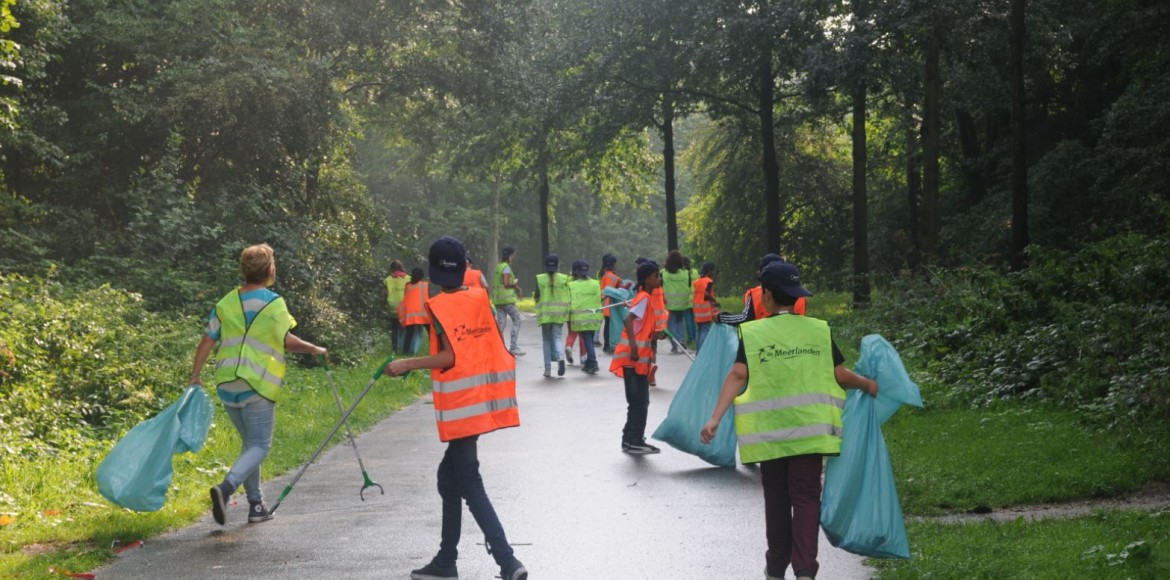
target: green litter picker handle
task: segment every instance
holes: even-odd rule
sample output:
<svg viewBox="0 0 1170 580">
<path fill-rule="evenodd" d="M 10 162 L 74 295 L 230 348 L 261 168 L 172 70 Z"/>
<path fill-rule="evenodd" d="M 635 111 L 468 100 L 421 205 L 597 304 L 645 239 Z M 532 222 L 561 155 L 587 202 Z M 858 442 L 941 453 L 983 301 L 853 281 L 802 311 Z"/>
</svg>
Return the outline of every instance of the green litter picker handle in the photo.
<svg viewBox="0 0 1170 580">
<path fill-rule="evenodd" d="M 383 375 L 385 366 L 394 359 L 394 355 L 390 354 L 373 374 L 371 379 L 349 408 L 344 412 L 339 420 L 311 457 L 299 471 L 285 488 L 269 511 L 273 514 L 284 499 L 291 491 L 293 487 L 312 463 L 313 463 L 336 433 L 344 426 L 349 417 L 368 393 L 378 379 Z"/>
</svg>

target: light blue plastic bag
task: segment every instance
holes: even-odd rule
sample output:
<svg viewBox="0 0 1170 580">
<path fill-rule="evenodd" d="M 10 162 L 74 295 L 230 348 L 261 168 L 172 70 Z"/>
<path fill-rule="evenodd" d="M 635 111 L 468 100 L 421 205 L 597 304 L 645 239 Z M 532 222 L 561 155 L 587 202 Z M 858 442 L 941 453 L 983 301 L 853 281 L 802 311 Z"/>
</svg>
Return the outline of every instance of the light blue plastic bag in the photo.
<svg viewBox="0 0 1170 580">
<path fill-rule="evenodd" d="M 841 455 L 827 460 L 820 521 L 827 537 L 833 546 L 864 556 L 883 558 L 910 558 L 910 552 L 889 454 L 881 432 L 881 425 L 904 404 L 923 407 L 919 386 L 911 380 L 896 350 L 880 335 L 868 335 L 862 339 L 860 357 L 854 371 L 878 381 L 879 391 L 876 399 L 856 389 L 848 392 L 842 420 L 844 431 Z"/>
<path fill-rule="evenodd" d="M 704 445 L 699 438 L 700 432 L 710 418 L 712 411 L 715 407 L 725 378 L 735 361 L 738 345 L 738 335 L 733 327 L 715 323 L 709 332 L 698 355 L 674 396 L 665 419 L 652 435 L 654 439 L 662 441 L 681 451 L 695 455 L 712 464 L 724 467 L 735 467 L 736 455 L 736 440 L 732 407 L 728 409 L 710 445 Z"/>
<path fill-rule="evenodd" d="M 628 308 L 624 305 L 616 305 L 609 308 L 610 314 L 610 319 L 609 340 L 610 344 L 616 346 L 620 340 L 623 328 L 623 322 L 628 312 Z M 606 288 L 603 292 L 604 296 L 612 299 L 616 302 L 623 302 L 629 300 L 634 296 L 634 292 L 629 289 L 622 287 L 611 286 Z M 623 281 L 623 286 L 628 282 L 629 281 Z"/>
<path fill-rule="evenodd" d="M 99 466 L 96 474 L 99 492 L 112 503 L 134 510 L 146 512 L 160 510 L 164 504 L 173 473 L 172 455 L 185 452 L 198 452 L 205 443 L 213 414 L 212 407 L 201 386 L 191 386 L 185 390 L 180 398 L 154 417 L 137 425 L 118 442 Z"/>
</svg>

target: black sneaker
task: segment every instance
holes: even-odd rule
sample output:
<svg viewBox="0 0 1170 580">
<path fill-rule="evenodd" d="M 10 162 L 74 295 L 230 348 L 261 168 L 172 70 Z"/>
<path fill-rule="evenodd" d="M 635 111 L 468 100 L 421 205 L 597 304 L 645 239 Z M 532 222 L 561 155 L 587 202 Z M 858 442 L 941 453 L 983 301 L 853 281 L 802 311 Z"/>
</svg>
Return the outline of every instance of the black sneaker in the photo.
<svg viewBox="0 0 1170 580">
<path fill-rule="evenodd" d="M 250 506 L 248 518 L 248 523 L 258 523 L 272 519 L 274 516 L 263 502 L 250 502 Z"/>
<path fill-rule="evenodd" d="M 630 448 L 630 443 L 626 441 L 622 441 L 621 448 L 623 452 L 627 452 Z"/>
<path fill-rule="evenodd" d="M 527 580 L 528 576 L 528 573 L 524 566 L 517 560 L 512 566 L 501 568 L 501 573 L 500 578 L 503 580 Z"/>
<path fill-rule="evenodd" d="M 565 356 L 567 361 L 570 365 L 574 364 L 574 362 L 571 349 L 567 348 L 565 350 Z"/>
<path fill-rule="evenodd" d="M 623 450 L 627 453 L 637 455 L 654 454 L 660 453 L 660 449 L 648 443 L 644 439 L 638 442 L 632 442 L 623 446 Z"/>
<path fill-rule="evenodd" d="M 448 564 L 442 564 L 432 559 L 430 563 L 420 569 L 412 570 L 410 577 L 413 580 L 458 580 L 458 575 L 457 567 L 454 563 Z"/>
<path fill-rule="evenodd" d="M 557 375 L 562 377 L 565 373 L 565 361 L 563 360 L 559 360 L 558 362 L 558 366 Z"/>
<path fill-rule="evenodd" d="M 210 488 L 210 496 L 214 521 L 220 525 L 224 525 L 226 521 L 226 513 L 227 507 L 232 491 L 226 482 L 223 482 Z"/>
</svg>

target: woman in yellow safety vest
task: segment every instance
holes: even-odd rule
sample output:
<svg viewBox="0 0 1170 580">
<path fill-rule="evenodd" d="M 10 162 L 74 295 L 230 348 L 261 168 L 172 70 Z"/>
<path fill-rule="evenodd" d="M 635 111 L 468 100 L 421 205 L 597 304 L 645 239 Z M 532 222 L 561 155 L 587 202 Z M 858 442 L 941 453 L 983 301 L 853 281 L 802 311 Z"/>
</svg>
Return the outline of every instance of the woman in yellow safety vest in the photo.
<svg viewBox="0 0 1170 580">
<path fill-rule="evenodd" d="M 823 456 L 840 454 L 842 433 L 841 414 L 846 396 L 842 388 L 861 389 L 871 396 L 877 396 L 878 383 L 848 370 L 824 320 L 790 314 L 798 298 L 811 295 L 801 284 L 798 269 L 793 265 L 779 260 L 761 269 L 761 301 L 769 316 L 739 326 L 741 340 L 737 360 L 726 377 L 713 414 L 699 434 L 704 444 L 711 442 L 727 409 L 735 402 L 735 429 L 742 462 L 759 463 L 764 491 L 767 544 L 766 577 L 772 579 L 784 578 L 790 564 L 798 580 L 815 578 L 818 570 L 817 553 Z"/>
<path fill-rule="evenodd" d="M 275 417 L 275 404 L 280 396 L 286 369 L 285 351 L 327 356 L 326 349 L 303 340 L 290 332 L 297 323 L 289 313 L 283 298 L 267 288 L 275 282 L 276 268 L 273 249 L 265 243 L 244 248 L 239 260 L 245 283 L 225 295 L 211 312 L 207 329 L 196 350 L 190 383 L 202 385 L 202 369 L 217 343 L 215 382 L 219 398 L 242 440 L 242 450 L 223 481 L 210 489 L 213 517 L 219 525 L 224 525 L 230 497 L 242 483 L 249 503 L 248 522 L 253 524 L 273 518 L 264 502 L 260 482 L 260 466 L 271 448 Z"/>
<path fill-rule="evenodd" d="M 387 300 L 387 304 L 391 315 L 390 320 L 392 343 L 400 353 L 403 349 L 403 330 L 398 317 L 398 306 L 404 298 L 406 284 L 410 281 L 400 260 L 392 260 L 390 267 L 391 273 L 385 278 L 383 292 Z"/>
</svg>

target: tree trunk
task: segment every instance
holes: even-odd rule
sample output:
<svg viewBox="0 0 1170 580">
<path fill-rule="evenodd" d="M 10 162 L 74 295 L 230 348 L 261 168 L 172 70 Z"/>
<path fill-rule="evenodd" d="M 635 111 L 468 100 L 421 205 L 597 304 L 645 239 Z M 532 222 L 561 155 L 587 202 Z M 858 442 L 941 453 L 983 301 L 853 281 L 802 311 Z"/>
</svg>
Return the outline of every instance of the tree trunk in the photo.
<svg viewBox="0 0 1170 580">
<path fill-rule="evenodd" d="M 977 204 L 983 200 L 987 192 L 986 163 L 983 159 L 984 152 L 980 140 L 975 120 L 969 112 L 963 109 L 955 110 L 956 125 L 963 156 L 963 171 L 967 201 L 971 205 Z"/>
<path fill-rule="evenodd" d="M 538 164 L 538 187 L 540 212 L 541 236 L 541 255 L 538 261 L 542 263 L 545 256 L 550 253 L 550 237 L 549 233 L 550 221 L 550 191 L 547 164 L 542 155 L 542 159 Z"/>
<path fill-rule="evenodd" d="M 489 282 L 494 282 L 494 272 L 500 259 L 500 220 L 499 203 L 500 199 L 499 184 L 498 180 L 493 179 L 491 185 L 493 205 L 492 206 L 491 217 L 492 225 L 490 234 L 489 249 L 490 254 L 486 259 L 482 260 L 482 267 L 489 268 L 484 271 L 493 273 L 487 275 Z"/>
<path fill-rule="evenodd" d="M 674 134 L 673 130 L 674 108 L 673 98 L 668 94 L 663 94 L 662 111 L 663 120 L 661 128 L 663 140 L 664 181 L 668 244 L 667 251 L 679 249 L 677 222 Z"/>
<path fill-rule="evenodd" d="M 922 239 L 922 260 L 925 265 L 932 265 L 938 263 L 940 248 L 940 221 L 939 198 L 940 179 L 939 160 L 939 102 L 941 90 L 940 59 L 940 49 L 937 34 L 932 31 L 926 47 L 924 88 L 923 127 L 923 167 L 924 179 L 921 203 L 922 211 L 921 235 Z"/>
<path fill-rule="evenodd" d="M 910 229 L 909 235 L 911 248 L 909 254 L 906 258 L 907 266 L 912 272 L 918 271 L 920 265 L 921 243 L 919 224 L 919 201 L 922 187 L 920 170 L 921 160 L 921 155 L 918 136 L 920 128 L 914 117 L 914 104 L 908 97 L 903 109 L 904 127 L 906 146 L 906 182 L 908 202 Z"/>
<path fill-rule="evenodd" d="M 1026 99 L 1023 66 L 1024 47 L 1026 40 L 1026 27 L 1025 22 L 1026 0 L 1011 0 L 1011 29 L 1010 40 L 1011 62 L 1011 89 L 1012 113 L 1011 120 L 1012 142 L 1012 217 L 1011 266 L 1013 270 L 1023 269 L 1026 264 L 1025 250 L 1028 244 L 1028 203 L 1025 107 Z"/>
<path fill-rule="evenodd" d="M 766 205 L 765 224 L 765 250 L 768 252 L 781 253 L 781 240 L 779 166 L 775 142 L 774 109 L 774 75 L 772 65 L 771 42 L 767 41 L 764 45 L 760 58 L 758 74 L 759 90 L 759 110 L 762 152 L 762 167 L 764 174 L 764 193 Z"/>
<path fill-rule="evenodd" d="M 863 307 L 869 304 L 870 296 L 868 256 L 867 197 L 866 177 L 867 169 L 867 144 L 866 121 L 867 115 L 866 100 L 867 92 L 864 79 L 858 81 L 853 89 L 852 99 L 853 103 L 852 149 L 853 171 L 852 194 L 853 199 L 854 245 L 854 271 L 853 302 L 855 307 Z"/>
</svg>

